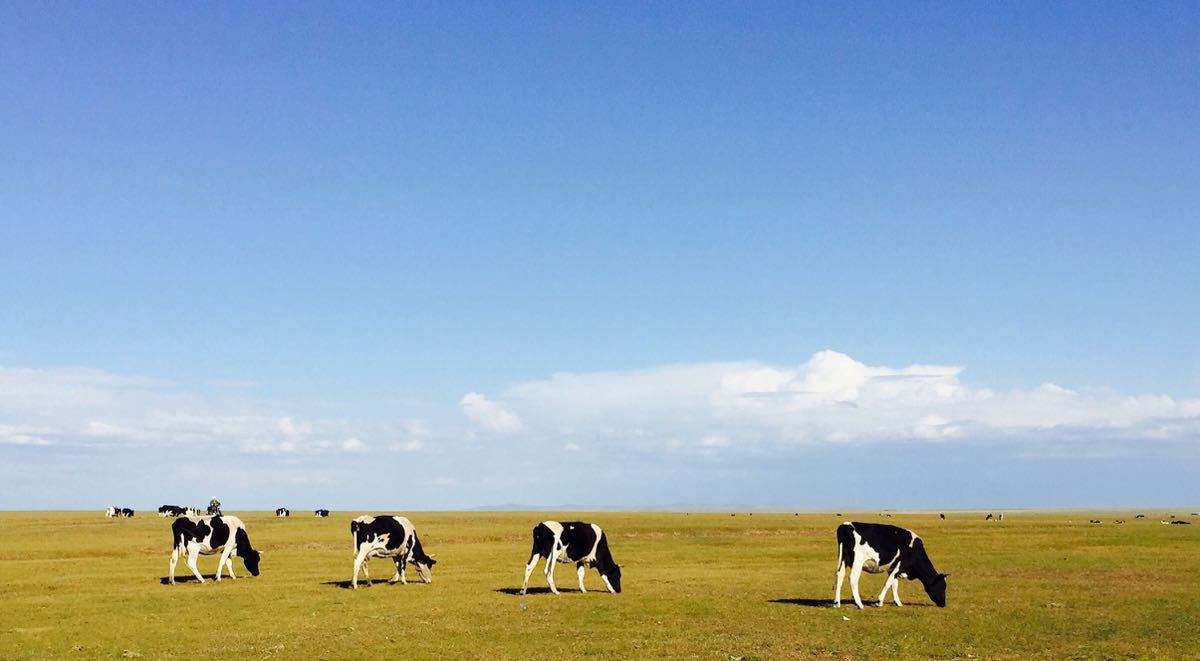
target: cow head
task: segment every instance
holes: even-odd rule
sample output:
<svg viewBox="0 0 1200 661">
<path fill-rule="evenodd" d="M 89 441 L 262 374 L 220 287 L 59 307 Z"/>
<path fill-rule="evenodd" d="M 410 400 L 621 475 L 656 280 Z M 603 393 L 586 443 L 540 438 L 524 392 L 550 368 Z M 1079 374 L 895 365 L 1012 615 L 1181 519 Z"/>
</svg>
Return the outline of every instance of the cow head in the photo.
<svg viewBox="0 0 1200 661">
<path fill-rule="evenodd" d="M 247 549 L 239 554 L 242 558 L 247 569 L 252 576 L 258 576 L 260 572 L 259 566 L 261 558 L 260 552 L 252 549 Z"/>
<path fill-rule="evenodd" d="M 419 576 L 424 583 L 432 583 L 432 567 L 437 561 L 431 557 L 422 552 L 413 554 L 409 561 L 417 570 Z"/>
<path fill-rule="evenodd" d="M 937 574 L 934 580 L 924 584 L 927 594 L 938 607 L 945 607 L 946 603 L 946 598 L 947 580 L 948 574 Z"/>
<path fill-rule="evenodd" d="M 619 565 L 612 563 L 601 573 L 607 583 L 615 593 L 620 593 L 622 589 L 621 586 L 621 569 Z"/>
</svg>

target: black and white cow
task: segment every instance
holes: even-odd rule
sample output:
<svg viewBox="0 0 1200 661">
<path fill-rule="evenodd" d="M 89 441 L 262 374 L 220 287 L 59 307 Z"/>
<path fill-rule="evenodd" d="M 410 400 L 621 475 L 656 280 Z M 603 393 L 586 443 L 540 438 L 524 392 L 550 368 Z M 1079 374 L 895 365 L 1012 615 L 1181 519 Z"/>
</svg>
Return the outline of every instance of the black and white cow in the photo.
<svg viewBox="0 0 1200 661">
<path fill-rule="evenodd" d="M 252 547 L 243 522 L 236 516 L 179 517 L 172 524 L 173 547 L 169 565 L 169 583 L 174 584 L 175 569 L 180 556 L 186 553 L 188 566 L 199 581 L 203 583 L 204 579 L 197 567 L 198 555 L 220 554 L 215 580 L 221 580 L 223 569 L 228 569 L 229 577 L 236 579 L 233 569 L 232 555 L 240 556 L 251 576 L 258 576 L 261 554 Z"/>
<path fill-rule="evenodd" d="M 158 508 L 158 512 L 161 517 L 177 517 L 185 514 L 186 508 L 181 506 L 167 505 L 163 505 Z"/>
<path fill-rule="evenodd" d="M 318 509 L 314 511 L 315 517 L 324 518 L 329 516 L 330 511 L 327 509 Z"/>
<path fill-rule="evenodd" d="M 287 508 L 281 508 L 276 508 L 275 515 L 278 517 L 290 517 L 290 510 Z"/>
<path fill-rule="evenodd" d="M 598 525 L 579 521 L 567 522 L 545 521 L 533 527 L 533 542 L 530 557 L 526 566 L 521 594 L 526 593 L 530 577 L 540 557 L 545 559 L 544 571 L 550 590 L 555 594 L 559 594 L 553 576 L 556 562 L 576 564 L 580 592 L 585 592 L 584 577 L 586 568 L 595 567 L 611 593 L 621 593 L 621 569 L 611 554 L 605 533 Z"/>
<path fill-rule="evenodd" d="M 882 606 L 889 588 L 896 606 L 902 605 L 898 596 L 898 579 L 920 580 L 929 596 L 937 606 L 944 607 L 946 602 L 947 575 L 936 571 L 927 554 L 922 539 L 910 530 L 886 524 L 846 522 L 838 527 L 836 533 L 838 548 L 834 606 L 840 607 L 842 585 L 846 570 L 850 567 L 850 584 L 854 602 L 860 608 L 864 608 L 859 592 L 859 581 L 862 571 L 873 573 L 887 573 L 887 578 L 878 599 L 878 605 Z"/>
<path fill-rule="evenodd" d="M 355 555 L 354 568 L 351 584 L 356 590 L 358 576 L 361 571 L 370 585 L 370 578 L 367 564 L 371 557 L 391 557 L 395 563 L 396 573 L 388 582 L 407 584 L 405 570 L 408 562 L 415 566 L 422 581 L 427 584 L 432 582 L 432 567 L 437 561 L 425 553 L 411 521 L 407 517 L 390 515 L 376 516 L 367 515 L 355 518 L 350 525 Z"/>
<path fill-rule="evenodd" d="M 114 506 L 106 508 L 105 515 L 109 518 L 113 518 L 119 515 L 119 508 Z"/>
<path fill-rule="evenodd" d="M 120 508 L 118 515 L 122 517 L 129 518 L 133 517 L 135 513 L 133 509 L 127 508 Z"/>
</svg>

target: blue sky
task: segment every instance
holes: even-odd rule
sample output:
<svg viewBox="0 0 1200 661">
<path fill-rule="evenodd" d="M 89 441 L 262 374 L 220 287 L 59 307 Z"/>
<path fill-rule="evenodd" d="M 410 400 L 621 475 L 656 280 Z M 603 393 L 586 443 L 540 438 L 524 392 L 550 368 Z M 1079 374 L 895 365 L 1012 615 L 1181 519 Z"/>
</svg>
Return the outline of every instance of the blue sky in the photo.
<svg viewBox="0 0 1200 661">
<path fill-rule="evenodd" d="M 1190 504 L 1200 501 L 1200 88 L 1200 11 L 1188 2 L 1130 6 L 1015 4 L 496 5 L 122 6 L 117 13 L 71 3 L 0 7 L 0 485 L 0 507 L 78 507 L 200 501 L 216 493 L 234 506 L 457 507 L 506 503 L 641 506 L 704 503 L 848 508 Z"/>
</svg>

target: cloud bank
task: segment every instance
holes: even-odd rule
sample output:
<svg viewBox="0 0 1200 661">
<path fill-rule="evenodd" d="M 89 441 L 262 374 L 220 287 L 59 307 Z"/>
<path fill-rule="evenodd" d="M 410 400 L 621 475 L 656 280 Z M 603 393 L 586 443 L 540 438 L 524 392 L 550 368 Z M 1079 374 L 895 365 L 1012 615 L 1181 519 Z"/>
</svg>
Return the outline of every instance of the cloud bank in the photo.
<svg viewBox="0 0 1200 661">
<path fill-rule="evenodd" d="M 1000 391 L 964 383 L 960 366 L 915 364 L 903 367 L 869 366 L 837 351 L 825 350 L 794 367 L 745 362 L 676 365 L 626 372 L 567 373 L 511 386 L 495 397 L 494 406 L 510 411 L 524 421 L 528 434 L 643 447 L 764 450 L 795 445 L 901 442 L 960 442 L 993 440 L 1056 441 L 1117 440 L 1126 441 L 1196 441 L 1200 436 L 1200 399 L 1179 399 L 1164 395 L 1126 395 L 1110 389 L 1071 390 L 1049 383 L 1030 388 Z"/>
<path fill-rule="evenodd" d="M 231 395 L 186 388 L 167 381 L 81 368 L 42 369 L 0 368 L 0 445 L 52 448 L 62 444 L 150 446 L 225 445 L 250 454 L 302 455 L 311 454 L 426 453 L 474 443 L 498 442 L 526 448 L 553 447 L 574 452 L 607 448 L 666 454 L 691 451 L 706 453 L 763 452 L 820 444 L 1022 442 L 1196 443 L 1200 438 L 1200 400 L 1157 394 L 1124 394 L 1109 388 L 1071 390 L 1050 383 L 1002 391 L 965 382 L 961 366 L 915 364 L 902 367 L 872 366 L 827 349 L 794 366 L 741 362 L 696 363 L 617 372 L 559 373 L 543 379 L 512 384 L 494 395 L 468 391 L 454 407 L 447 402 L 433 419 L 324 419 L 307 416 L 304 402 L 270 403 L 237 392 Z"/>
</svg>

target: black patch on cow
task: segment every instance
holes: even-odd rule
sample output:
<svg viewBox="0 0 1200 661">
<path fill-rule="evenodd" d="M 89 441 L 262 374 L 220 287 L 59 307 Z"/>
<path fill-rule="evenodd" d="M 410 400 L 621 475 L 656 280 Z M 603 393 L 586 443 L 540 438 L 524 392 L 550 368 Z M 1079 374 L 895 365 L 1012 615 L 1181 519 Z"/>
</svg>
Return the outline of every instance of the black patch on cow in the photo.
<svg viewBox="0 0 1200 661">
<path fill-rule="evenodd" d="M 230 535 L 230 529 L 220 516 L 214 516 L 210 521 L 209 525 L 212 530 L 212 535 L 208 544 L 210 548 L 215 549 L 223 547 L 228 543 Z"/>
<path fill-rule="evenodd" d="M 258 576 L 260 572 L 259 568 L 260 558 L 260 553 L 252 547 L 247 533 L 244 528 L 239 527 L 236 531 L 235 536 L 235 546 L 237 555 L 242 558 L 247 570 L 254 576 Z"/>
<path fill-rule="evenodd" d="M 561 538 L 562 542 L 566 548 L 566 555 L 569 560 L 576 561 L 590 554 L 597 541 L 597 535 L 591 524 L 577 521 L 571 522 L 562 522 L 563 530 Z"/>
<path fill-rule="evenodd" d="M 431 567 L 436 564 L 436 560 L 429 556 L 424 552 L 423 547 L 415 531 L 412 531 L 412 548 L 409 562 L 414 565 L 421 564 Z"/>
<path fill-rule="evenodd" d="M 355 521 L 351 521 L 351 531 L 354 538 L 356 549 L 364 543 L 374 541 L 381 538 L 386 534 L 388 538 L 383 547 L 390 552 L 398 549 L 403 542 L 407 531 L 395 516 L 378 516 L 366 523 Z"/>
<path fill-rule="evenodd" d="M 194 541 L 201 542 L 208 536 L 212 529 L 204 520 L 195 521 L 189 518 L 179 518 L 172 522 L 172 549 L 178 546 L 182 546 L 189 541 Z"/>
<path fill-rule="evenodd" d="M 543 523 L 538 523 L 533 530 L 533 542 L 530 559 L 531 561 L 535 557 L 549 558 L 553 549 L 554 541 L 554 534 L 552 530 Z"/>
</svg>

